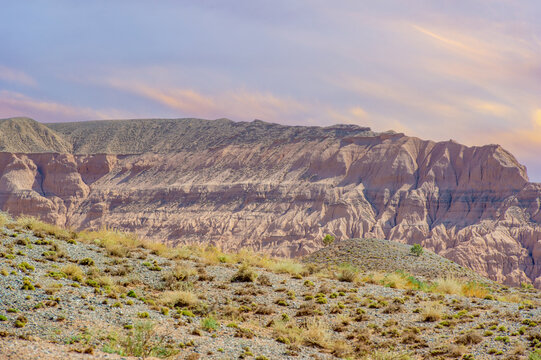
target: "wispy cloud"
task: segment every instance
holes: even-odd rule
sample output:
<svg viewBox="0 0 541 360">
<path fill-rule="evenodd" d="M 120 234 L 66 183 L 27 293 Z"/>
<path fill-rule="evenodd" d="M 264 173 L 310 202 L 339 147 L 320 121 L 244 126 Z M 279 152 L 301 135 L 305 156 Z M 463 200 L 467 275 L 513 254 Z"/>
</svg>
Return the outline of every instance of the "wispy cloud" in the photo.
<svg viewBox="0 0 541 360">
<path fill-rule="evenodd" d="M 56 102 L 37 99 L 29 97 L 20 93 L 3 90 L 0 93 L 0 117 L 3 118 L 19 116 L 31 117 L 39 121 L 49 121 L 53 122 L 85 120 L 100 119 L 123 118 L 133 116 L 127 112 L 112 109 L 108 110 L 97 110 L 90 108 L 66 105 Z"/>
<path fill-rule="evenodd" d="M 17 84 L 21 84 L 26 86 L 30 86 L 32 87 L 38 85 L 34 78 L 22 71 L 8 67 L 4 66 L 0 64 L 0 81 L 4 81 Z"/>
<path fill-rule="evenodd" d="M 256 118 L 268 121 L 283 121 L 288 118 L 295 117 L 302 113 L 306 113 L 307 105 L 290 98 L 277 96 L 270 93 L 264 93 L 243 89 L 223 91 L 215 94 L 203 94 L 192 89 L 161 86 L 151 86 L 139 81 L 128 81 L 117 79 L 109 79 L 104 82 L 113 88 L 152 100 L 169 108 L 178 111 L 180 115 L 207 118 L 229 117 L 233 119 L 250 120 Z"/>
</svg>

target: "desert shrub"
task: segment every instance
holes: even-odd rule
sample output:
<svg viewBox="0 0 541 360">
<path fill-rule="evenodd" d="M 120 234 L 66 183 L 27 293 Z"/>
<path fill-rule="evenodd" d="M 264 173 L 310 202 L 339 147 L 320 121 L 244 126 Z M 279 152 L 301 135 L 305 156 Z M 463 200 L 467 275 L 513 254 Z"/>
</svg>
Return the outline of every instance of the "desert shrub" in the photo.
<svg viewBox="0 0 541 360">
<path fill-rule="evenodd" d="M 384 351 L 376 351 L 363 358 L 366 360 L 412 360 L 413 358 L 412 356 L 407 353 L 402 352 Z"/>
<path fill-rule="evenodd" d="M 335 241 L 335 237 L 329 234 L 326 234 L 322 240 L 324 246 L 330 246 Z"/>
<path fill-rule="evenodd" d="M 22 262 L 17 265 L 18 269 L 26 273 L 29 273 L 35 270 L 34 266 L 31 265 L 26 262 Z"/>
<path fill-rule="evenodd" d="M 451 277 L 446 277 L 448 278 L 440 279 L 436 280 L 433 291 L 438 293 L 456 295 L 462 295 L 462 283 L 456 279 Z"/>
<path fill-rule="evenodd" d="M 74 264 L 71 264 L 64 266 L 61 268 L 61 272 L 67 275 L 71 280 L 79 282 L 83 282 L 82 281 L 84 277 L 84 274 L 81 268 L 78 266 Z"/>
<path fill-rule="evenodd" d="M 480 334 L 476 332 L 469 332 L 460 336 L 455 339 L 455 343 L 463 345 L 475 345 L 483 341 L 483 336 Z"/>
<path fill-rule="evenodd" d="M 422 255 L 424 250 L 423 251 L 423 247 L 419 244 L 415 244 L 410 248 L 410 252 L 414 255 L 418 257 Z"/>
<path fill-rule="evenodd" d="M 304 276 L 308 274 L 308 272 L 304 264 L 287 259 L 277 259 L 273 265 L 267 267 L 267 269 L 277 273 L 285 273 L 289 274 L 293 276 Z"/>
<path fill-rule="evenodd" d="M 21 316 L 18 316 L 14 324 L 15 327 L 17 328 L 21 328 L 25 326 L 26 326 L 27 322 L 28 322 L 27 318 L 23 315 L 19 315 Z"/>
<path fill-rule="evenodd" d="M 209 332 L 216 331 L 219 326 L 216 320 L 211 316 L 209 316 L 201 320 L 201 328 L 206 331 Z"/>
<path fill-rule="evenodd" d="M 23 284 L 21 288 L 23 290 L 35 290 L 35 286 L 32 284 L 32 280 L 30 278 L 26 277 L 24 277 L 23 280 Z"/>
<path fill-rule="evenodd" d="M 463 283 L 462 290 L 463 295 L 470 297 L 475 297 L 483 299 L 487 296 L 489 295 L 489 291 L 487 287 L 479 282 L 471 281 L 464 284 Z"/>
<path fill-rule="evenodd" d="M 337 279 L 340 281 L 347 282 L 356 282 L 358 279 L 359 270 L 355 267 L 350 264 L 344 264 L 340 266 L 339 271 L 337 275 Z"/>
<path fill-rule="evenodd" d="M 231 278 L 231 282 L 251 282 L 255 281 L 258 275 L 247 263 L 243 263 L 239 268 L 239 269 L 235 275 Z"/>
<path fill-rule="evenodd" d="M 433 322 L 441 320 L 443 313 L 443 309 L 441 304 L 434 302 L 432 303 L 425 304 L 425 305 L 421 313 L 423 321 L 428 322 Z"/>
<path fill-rule="evenodd" d="M 258 276 L 258 283 L 265 286 L 272 286 L 272 281 L 271 283 L 269 276 L 265 274 Z"/>
<path fill-rule="evenodd" d="M 315 346 L 322 348 L 328 348 L 330 341 L 330 335 L 328 327 L 326 323 L 319 319 L 310 319 L 306 325 L 306 329 L 303 333 L 303 340 L 305 344 Z"/>
<path fill-rule="evenodd" d="M 272 323 L 272 327 L 276 341 L 286 344 L 301 344 L 303 341 L 303 330 L 293 324 L 290 324 L 279 320 Z"/>
<path fill-rule="evenodd" d="M 175 355 L 179 351 L 174 349 L 174 347 L 166 343 L 165 339 L 165 335 L 159 335 L 155 329 L 155 325 L 151 322 L 147 321 L 142 321 L 135 324 L 133 328 L 124 339 L 121 340 L 119 344 L 112 348 L 116 347 L 121 355 L 134 356 L 142 358 L 152 357 L 150 356 L 165 358 Z"/>
<path fill-rule="evenodd" d="M 165 275 L 163 279 L 166 287 L 177 290 L 179 286 L 178 282 L 187 281 L 189 277 L 193 276 L 197 274 L 196 270 L 190 266 L 184 266 L 178 263 L 173 269 Z"/>
<path fill-rule="evenodd" d="M 84 231 L 79 234 L 80 239 L 85 242 L 95 244 L 105 249 L 109 255 L 119 257 L 126 257 L 130 251 L 135 249 L 143 243 L 137 238 L 136 234 L 112 230 L 104 228 L 104 229 L 97 231 Z"/>
<path fill-rule="evenodd" d="M 0 212 L 0 227 L 4 227 L 7 223 L 11 221 L 11 218 L 8 213 L 4 212 Z"/>
<path fill-rule="evenodd" d="M 17 225 L 25 229 L 32 230 L 36 235 L 41 237 L 50 236 L 63 240 L 67 240 L 71 239 L 77 235 L 73 232 L 55 225 L 46 223 L 34 217 L 22 216 L 17 219 L 16 222 Z"/>
<path fill-rule="evenodd" d="M 94 264 L 94 260 L 90 258 L 85 258 L 80 260 L 77 262 L 81 265 L 88 266 L 93 266 Z"/>
<path fill-rule="evenodd" d="M 167 291 L 162 293 L 157 301 L 160 304 L 171 308 L 176 307 L 192 307 L 198 304 L 198 300 L 196 295 L 194 293 L 185 291 Z"/>
</svg>

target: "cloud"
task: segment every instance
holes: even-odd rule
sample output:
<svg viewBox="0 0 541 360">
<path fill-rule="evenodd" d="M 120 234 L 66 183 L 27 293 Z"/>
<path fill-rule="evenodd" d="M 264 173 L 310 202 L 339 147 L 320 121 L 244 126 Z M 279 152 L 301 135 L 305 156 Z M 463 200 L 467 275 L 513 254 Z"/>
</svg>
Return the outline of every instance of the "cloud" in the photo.
<svg viewBox="0 0 541 360">
<path fill-rule="evenodd" d="M 19 116 L 24 116 L 34 118 L 35 120 L 47 122 L 70 121 L 104 119 L 130 117 L 129 113 L 112 109 L 106 110 L 99 110 L 83 107 L 72 106 L 50 101 L 35 99 L 20 93 L 3 90 L 0 93 L 0 117 L 3 118 Z"/>
<path fill-rule="evenodd" d="M 37 85 L 37 83 L 32 77 L 25 73 L 19 70 L 7 67 L 0 64 L 0 80 L 4 81 L 23 85 L 33 87 Z"/>
<path fill-rule="evenodd" d="M 534 119 L 535 124 L 541 127 L 541 108 L 537 108 L 539 109 L 534 110 L 533 117 L 533 121 Z"/>
<path fill-rule="evenodd" d="M 213 94 L 203 94 L 193 89 L 162 86 L 151 86 L 139 81 L 128 81 L 117 79 L 109 79 L 104 82 L 113 88 L 149 99 L 176 111 L 185 116 L 190 116 L 206 118 L 216 118 L 227 117 L 240 120 L 248 120 L 259 119 L 267 121 L 283 122 L 303 115 L 308 116 L 307 110 L 310 109 L 307 105 L 293 99 L 285 97 L 279 97 L 270 93 L 265 93 L 243 89 L 239 89 L 232 91 L 223 91 Z"/>
<path fill-rule="evenodd" d="M 412 24 L 413 28 L 423 34 L 427 35 L 432 38 L 444 44 L 460 50 L 460 51 L 468 53 L 479 53 L 478 49 L 470 47 L 459 41 L 439 35 L 425 28 L 418 25 Z"/>
</svg>

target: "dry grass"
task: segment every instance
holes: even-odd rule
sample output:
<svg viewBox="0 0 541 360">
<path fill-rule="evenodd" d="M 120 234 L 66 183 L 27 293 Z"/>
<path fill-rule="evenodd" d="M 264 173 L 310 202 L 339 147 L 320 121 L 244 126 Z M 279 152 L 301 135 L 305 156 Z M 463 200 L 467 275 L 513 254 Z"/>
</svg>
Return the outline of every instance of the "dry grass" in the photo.
<svg viewBox="0 0 541 360">
<path fill-rule="evenodd" d="M 432 291 L 443 294 L 464 296 L 471 297 L 484 298 L 489 295 L 489 291 L 486 286 L 480 283 L 471 281 L 466 283 L 457 279 L 453 278 L 447 278 L 443 279 L 438 279 L 434 284 Z"/>
<path fill-rule="evenodd" d="M 57 238 L 62 240 L 66 240 L 71 239 L 77 236 L 77 234 L 71 231 L 52 224 L 46 223 L 34 217 L 25 216 L 21 216 L 16 220 L 15 224 L 23 229 L 32 230 L 36 235 L 41 236 L 53 236 Z"/>
<path fill-rule="evenodd" d="M 336 275 L 336 279 L 340 281 L 346 282 L 355 283 L 359 280 L 359 273 L 358 269 L 350 265 L 345 265 L 340 267 L 338 272 Z"/>
<path fill-rule="evenodd" d="M 290 344 L 301 344 L 303 341 L 303 330 L 295 325 L 278 320 L 273 323 L 272 327 L 276 340 L 283 343 Z"/>
<path fill-rule="evenodd" d="M 79 234 L 80 239 L 86 242 L 95 244 L 105 249 L 111 256 L 124 257 L 128 256 L 129 252 L 142 245 L 142 242 L 138 239 L 136 234 L 112 230 L 104 228 L 98 231 L 84 231 Z"/>
<path fill-rule="evenodd" d="M 462 290 L 463 295 L 466 296 L 471 297 L 484 298 L 489 295 L 489 291 L 486 286 L 477 282 L 469 282 L 465 284 L 464 283 Z"/>
<path fill-rule="evenodd" d="M 190 276 L 195 276 L 197 273 L 196 269 L 191 266 L 187 265 L 180 264 L 176 264 L 174 268 L 171 271 L 171 272 L 165 275 L 165 281 L 169 278 L 173 281 L 183 281 L 187 280 Z"/>
<path fill-rule="evenodd" d="M 5 225 L 11 221 L 11 218 L 9 214 L 5 212 L 0 212 L 0 227 L 4 227 Z"/>
<path fill-rule="evenodd" d="M 66 265 L 61 268 L 61 272 L 62 272 L 67 275 L 70 279 L 81 283 L 84 277 L 84 273 L 82 269 L 78 266 L 74 264 L 68 264 L 70 265 Z"/>
<path fill-rule="evenodd" d="M 440 303 L 434 302 L 431 302 L 423 304 L 423 309 L 421 314 L 422 316 L 422 320 L 426 322 L 433 322 L 441 320 L 443 316 L 443 311 L 444 311 L 443 307 Z"/>
<path fill-rule="evenodd" d="M 475 331 L 472 331 L 465 334 L 459 336 L 455 339 L 455 343 L 457 344 L 464 345 L 474 345 L 478 344 L 483 341 L 483 336 L 479 333 Z"/>
<path fill-rule="evenodd" d="M 293 276 L 305 276 L 309 273 L 304 264 L 299 263 L 289 259 L 277 259 L 274 263 L 265 268 L 273 272 L 281 274 L 285 273 L 289 274 Z"/>
<path fill-rule="evenodd" d="M 435 285 L 434 283 L 433 291 L 439 293 L 453 295 L 462 295 L 463 284 L 455 278 L 447 277 L 449 278 L 440 279 L 436 280 Z"/>
<path fill-rule="evenodd" d="M 192 307 L 198 304 L 198 298 L 194 293 L 186 291 L 165 291 L 159 295 L 159 298 L 155 300 L 157 300 L 158 304 L 172 308 L 177 307 Z"/>
<path fill-rule="evenodd" d="M 402 352 L 384 351 L 377 351 L 364 357 L 361 359 L 368 360 L 409 360 L 414 359 L 407 353 Z"/>
<path fill-rule="evenodd" d="M 251 282 L 255 281 L 258 275 L 251 267 L 248 263 L 243 263 L 239 268 L 237 272 L 238 273 L 235 273 L 231 279 L 231 282 Z"/>
<path fill-rule="evenodd" d="M 310 319 L 306 325 L 306 330 L 302 334 L 303 338 L 303 342 L 308 345 L 316 346 L 322 348 L 328 349 L 331 342 L 330 331 L 327 324 L 320 319 Z"/>
</svg>

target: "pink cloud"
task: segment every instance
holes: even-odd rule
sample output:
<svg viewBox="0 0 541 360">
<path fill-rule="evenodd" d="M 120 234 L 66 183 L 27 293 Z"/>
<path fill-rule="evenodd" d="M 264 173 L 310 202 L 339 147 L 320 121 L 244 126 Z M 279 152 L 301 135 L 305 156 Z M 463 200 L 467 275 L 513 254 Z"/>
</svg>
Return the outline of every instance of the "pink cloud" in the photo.
<svg viewBox="0 0 541 360">
<path fill-rule="evenodd" d="M 27 74 L 19 70 L 0 65 L 0 80 L 8 82 L 20 84 L 28 86 L 36 86 L 37 82 L 33 78 Z"/>
<path fill-rule="evenodd" d="M 290 119 L 298 119 L 300 115 L 306 117 L 309 106 L 290 98 L 277 96 L 273 94 L 241 89 L 232 91 L 224 91 L 214 94 L 203 94 L 192 89 L 161 86 L 150 86 L 145 83 L 136 81 L 124 81 L 116 79 L 112 79 L 105 81 L 108 86 L 152 100 L 167 107 L 178 111 L 185 116 L 192 116 L 206 118 L 212 118 L 229 117 L 233 119 L 252 120 L 256 118 L 268 121 L 282 121 Z"/>
<path fill-rule="evenodd" d="M 116 118 L 123 117 L 129 117 L 128 113 L 115 110 L 104 110 L 102 111 L 89 108 L 80 107 L 67 105 L 49 101 L 35 99 L 19 93 L 3 90 L 0 93 L 0 117 L 5 118 L 9 117 L 22 116 L 31 117 L 39 121 L 69 121 Z"/>
</svg>

